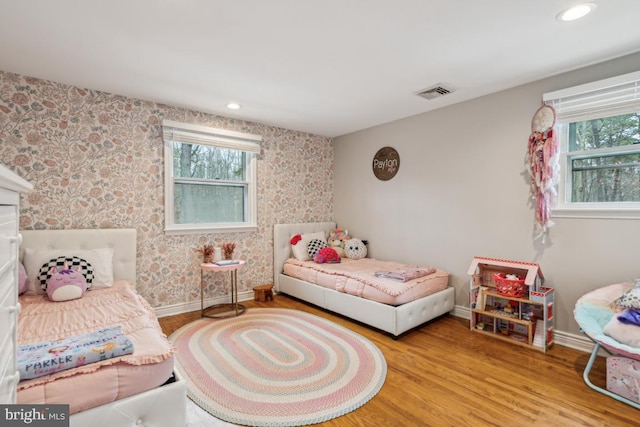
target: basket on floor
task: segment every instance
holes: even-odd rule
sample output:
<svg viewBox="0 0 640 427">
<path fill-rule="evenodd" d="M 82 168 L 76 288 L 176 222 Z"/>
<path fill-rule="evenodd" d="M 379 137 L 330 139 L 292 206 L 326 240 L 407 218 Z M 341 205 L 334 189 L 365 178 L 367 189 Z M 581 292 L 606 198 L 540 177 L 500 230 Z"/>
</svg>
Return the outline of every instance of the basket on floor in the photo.
<svg viewBox="0 0 640 427">
<path fill-rule="evenodd" d="M 493 277 L 496 287 L 497 293 L 503 296 L 518 298 L 522 298 L 525 294 L 527 290 L 524 283 L 524 279 L 507 279 L 504 274 L 494 274 Z"/>
</svg>

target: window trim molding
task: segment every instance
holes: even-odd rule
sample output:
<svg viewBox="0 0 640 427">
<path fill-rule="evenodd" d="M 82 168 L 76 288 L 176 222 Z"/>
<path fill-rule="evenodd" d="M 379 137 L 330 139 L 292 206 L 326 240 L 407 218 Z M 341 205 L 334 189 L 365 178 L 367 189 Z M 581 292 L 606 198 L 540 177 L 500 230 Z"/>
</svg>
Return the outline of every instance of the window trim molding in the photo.
<svg viewBox="0 0 640 427">
<path fill-rule="evenodd" d="M 552 218 L 581 218 L 604 219 L 615 219 L 636 220 L 640 219 L 640 208 L 630 208 L 605 206 L 601 207 L 595 207 L 590 206 L 586 207 L 560 207 L 552 208 Z"/>
<path fill-rule="evenodd" d="M 575 96 L 624 84 L 634 81 L 640 80 L 640 71 L 633 72 L 603 79 L 563 89 L 545 93 L 543 95 L 543 100 L 546 104 L 553 100 L 563 98 Z"/>
<path fill-rule="evenodd" d="M 165 221 L 164 228 L 165 234 L 173 235 L 236 232 L 254 232 L 258 230 L 257 221 L 257 157 L 260 151 L 261 136 L 202 126 L 163 120 L 162 126 L 163 132 L 165 189 L 164 194 Z M 165 137 L 164 133 L 170 131 L 181 132 L 181 136 L 186 136 L 189 132 L 193 132 L 194 138 L 184 142 L 233 149 L 246 152 L 246 180 L 249 184 L 247 190 L 247 200 L 249 201 L 247 211 L 247 221 L 243 223 L 174 224 L 173 214 L 175 207 L 173 197 L 174 180 L 173 171 L 173 142 L 169 137 Z"/>
<path fill-rule="evenodd" d="M 552 218 L 583 218 L 606 219 L 640 219 L 640 202 L 600 203 L 593 202 L 587 203 L 573 203 L 567 201 L 567 193 L 572 192 L 566 176 L 570 168 L 569 161 L 576 156 L 584 156 L 585 152 L 577 152 L 573 153 L 568 151 L 568 127 L 565 123 L 575 120 L 563 120 L 559 119 L 555 129 L 559 145 L 559 162 L 558 191 L 551 209 Z M 635 82 L 636 106 L 639 101 L 637 88 L 640 81 L 640 71 L 630 73 L 543 94 L 543 102 L 552 105 L 563 98 L 578 98 L 582 95 L 587 95 L 594 92 L 607 90 Z M 630 148 L 615 151 L 630 151 L 634 148 Z M 586 117 L 578 117 L 582 120 L 590 120 Z M 606 117 L 606 115 L 600 115 L 597 117 Z M 627 102 L 627 106 L 633 105 Z M 558 111 L 559 116 L 563 113 Z M 600 153 L 608 151 L 604 150 Z"/>
<path fill-rule="evenodd" d="M 220 147 L 239 149 L 242 147 L 241 151 L 251 152 L 256 154 L 260 152 L 260 145 L 263 140 L 262 136 L 223 129 L 221 129 L 167 120 L 163 120 L 162 124 L 163 132 L 170 131 L 174 131 L 184 136 L 189 134 L 184 142 L 189 142 L 219 146 Z M 201 138 L 199 143 L 197 137 Z"/>
</svg>

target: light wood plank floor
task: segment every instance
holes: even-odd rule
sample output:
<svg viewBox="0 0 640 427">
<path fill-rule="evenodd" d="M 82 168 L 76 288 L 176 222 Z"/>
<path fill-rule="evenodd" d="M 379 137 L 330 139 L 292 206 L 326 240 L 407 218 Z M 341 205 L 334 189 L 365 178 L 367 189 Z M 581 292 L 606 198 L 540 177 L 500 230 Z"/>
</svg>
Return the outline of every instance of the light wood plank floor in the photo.
<svg viewBox="0 0 640 427">
<path fill-rule="evenodd" d="M 322 424 L 326 426 L 584 426 L 640 426 L 640 411 L 594 391 L 583 384 L 582 373 L 590 354 L 556 345 L 546 353 L 514 345 L 471 332 L 467 320 L 446 316 L 407 333 L 396 340 L 381 332 L 283 295 L 277 295 L 274 301 L 260 303 L 251 301 L 243 302 L 247 307 L 279 307 L 303 310 L 334 321 L 366 337 L 378 346 L 386 358 L 388 369 L 386 380 L 381 390 L 372 400 L 353 412 Z M 168 335 L 180 327 L 200 317 L 199 311 L 159 319 L 163 330 Z M 597 385 L 604 387 L 606 367 L 604 359 L 598 358 L 590 379 Z"/>
</svg>

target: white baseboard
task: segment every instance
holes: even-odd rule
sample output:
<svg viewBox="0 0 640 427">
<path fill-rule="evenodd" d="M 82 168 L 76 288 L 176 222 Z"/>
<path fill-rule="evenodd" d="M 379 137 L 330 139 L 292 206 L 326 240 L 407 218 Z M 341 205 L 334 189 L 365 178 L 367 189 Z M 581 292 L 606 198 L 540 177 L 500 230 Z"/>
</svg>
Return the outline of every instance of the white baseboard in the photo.
<svg viewBox="0 0 640 427">
<path fill-rule="evenodd" d="M 590 339 L 582 335 L 578 335 L 556 330 L 554 334 L 555 344 L 560 345 L 589 353 L 593 351 L 594 343 Z M 156 316 L 159 318 L 200 310 L 201 306 L 200 301 L 192 301 L 192 302 L 160 307 L 155 309 Z M 455 306 L 450 314 L 454 316 L 466 319 L 470 319 L 470 311 L 469 307 L 461 306 Z M 230 302 L 230 296 L 225 297 L 205 299 L 204 304 L 205 307 L 217 304 Z M 246 291 L 238 294 L 238 302 L 252 300 L 254 297 L 253 291 Z M 607 353 L 600 351 L 601 355 L 605 356 Z"/>
<path fill-rule="evenodd" d="M 201 304 L 200 300 L 198 300 L 185 303 L 175 304 L 173 305 L 154 308 L 156 315 L 158 318 L 170 316 L 189 312 L 196 311 L 201 309 Z M 208 307 L 212 305 L 231 302 L 229 295 L 225 297 L 204 299 L 204 307 Z M 252 290 L 238 293 L 238 302 L 251 300 L 254 298 L 254 294 Z"/>
<path fill-rule="evenodd" d="M 465 319 L 470 320 L 471 316 L 470 315 L 471 311 L 470 311 L 469 307 L 460 306 L 456 305 L 453 310 L 448 313 L 456 317 L 464 318 Z"/>
</svg>

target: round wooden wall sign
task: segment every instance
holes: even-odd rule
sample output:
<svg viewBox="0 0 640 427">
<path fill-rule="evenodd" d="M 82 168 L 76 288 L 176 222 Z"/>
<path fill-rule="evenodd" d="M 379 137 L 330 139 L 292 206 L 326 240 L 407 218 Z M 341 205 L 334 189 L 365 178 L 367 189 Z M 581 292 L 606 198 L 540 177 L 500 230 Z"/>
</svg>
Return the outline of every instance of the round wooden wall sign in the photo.
<svg viewBox="0 0 640 427">
<path fill-rule="evenodd" d="M 393 178 L 399 170 L 400 160 L 398 152 L 393 147 L 382 147 L 374 156 L 372 166 L 374 175 L 379 179 L 385 181 Z"/>
</svg>

